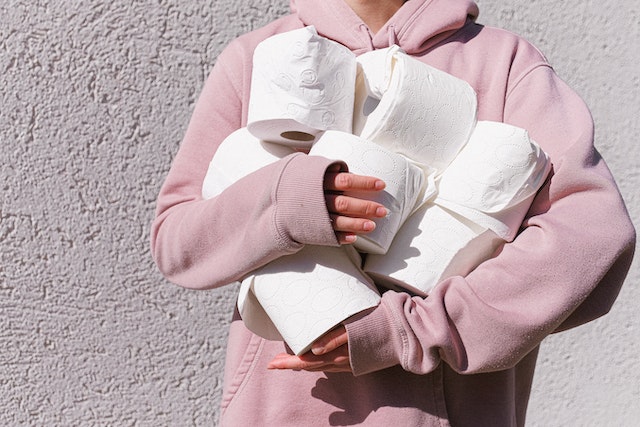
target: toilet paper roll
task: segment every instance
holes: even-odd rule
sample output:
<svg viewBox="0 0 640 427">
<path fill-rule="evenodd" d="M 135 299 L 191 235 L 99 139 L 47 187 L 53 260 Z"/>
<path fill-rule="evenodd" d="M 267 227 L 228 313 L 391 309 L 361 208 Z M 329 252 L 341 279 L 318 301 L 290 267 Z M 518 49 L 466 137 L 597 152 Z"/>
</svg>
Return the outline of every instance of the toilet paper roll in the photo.
<svg viewBox="0 0 640 427">
<path fill-rule="evenodd" d="M 379 304 L 380 297 L 373 283 L 356 265 L 360 265 L 359 255 L 352 246 L 334 247 L 312 246 L 307 245 L 298 253 L 280 258 L 261 268 L 242 282 L 238 302 L 238 309 L 246 326 L 255 333 L 268 339 L 275 340 L 283 339 L 296 354 L 300 355 L 309 350 L 311 344 L 342 321 L 355 314 Z"/>
<path fill-rule="evenodd" d="M 429 181 L 425 177 L 423 170 L 410 162 L 407 158 L 357 136 L 337 131 L 328 131 L 318 140 L 310 150 L 309 155 L 317 155 L 332 159 L 344 161 L 348 166 L 350 171 L 357 174 L 377 177 L 385 181 L 386 185 L 384 191 L 373 193 L 345 193 L 350 195 L 378 202 L 387 207 L 388 213 L 387 217 L 375 219 L 376 227 L 371 233 L 359 236 L 354 244 L 356 248 L 363 252 L 369 253 L 382 254 L 386 253 L 395 235 L 406 219 L 417 206 L 417 202 L 423 198 Z M 430 188 L 435 191 L 435 186 Z"/>
<path fill-rule="evenodd" d="M 313 26 L 275 35 L 261 42 L 256 48 L 254 54 L 247 128 L 252 134 L 262 140 L 293 146 L 297 148 L 309 148 L 321 132 L 327 130 L 339 130 L 352 133 L 353 108 L 356 67 L 355 56 L 347 47 L 318 35 Z"/>
<path fill-rule="evenodd" d="M 504 241 L 491 231 L 472 222 L 456 215 L 436 205 L 428 203 L 424 205 L 408 218 L 385 256 L 368 255 L 363 269 L 377 284 L 391 288 L 404 289 L 425 297 L 436 284 L 445 278 L 458 275 L 465 276 L 486 259 L 490 258 L 495 251 Z"/>
<path fill-rule="evenodd" d="M 469 141 L 459 154 L 442 175 L 438 187 L 438 194 L 435 203 L 492 230 L 505 241 L 513 240 L 536 193 L 544 182 L 550 170 L 551 166 L 548 156 L 529 136 L 526 130 L 503 123 L 484 121 L 479 121 Z"/>
<path fill-rule="evenodd" d="M 293 148 L 272 143 L 261 141 L 254 136 L 244 127 L 231 134 L 221 143 L 209 165 L 202 187 L 202 195 L 205 200 L 216 196 L 237 180 L 296 151 Z"/>
<path fill-rule="evenodd" d="M 477 99 L 474 91 L 468 83 L 428 65 L 404 53 L 396 46 L 361 54 L 357 59 L 359 65 L 354 106 L 354 133 L 407 157 L 438 172 L 443 171 L 467 142 L 476 122 Z"/>
</svg>

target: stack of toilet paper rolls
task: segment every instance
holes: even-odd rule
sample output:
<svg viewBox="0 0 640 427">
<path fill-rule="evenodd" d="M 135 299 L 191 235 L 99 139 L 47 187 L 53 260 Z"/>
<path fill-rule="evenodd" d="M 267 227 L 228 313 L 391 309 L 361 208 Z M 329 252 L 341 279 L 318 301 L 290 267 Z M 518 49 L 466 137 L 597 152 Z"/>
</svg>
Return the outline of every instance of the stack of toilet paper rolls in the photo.
<svg viewBox="0 0 640 427">
<path fill-rule="evenodd" d="M 299 150 L 345 162 L 354 173 L 382 178 L 388 186 L 373 198 L 387 207 L 388 217 L 377 219 L 375 231 L 359 238 L 354 245 L 337 248 L 308 245 L 294 255 L 285 256 L 251 273 L 242 282 L 237 306 L 248 329 L 268 339 L 283 339 L 296 354 L 303 354 L 316 339 L 353 314 L 379 304 L 380 296 L 374 284 L 425 295 L 442 279 L 454 275 L 464 275 L 491 256 L 499 245 L 514 238 L 535 194 L 544 181 L 550 167 L 547 157 L 522 129 L 496 122 L 476 122 L 477 101 L 474 90 L 465 82 L 406 55 L 396 46 L 355 57 L 346 47 L 319 36 L 312 26 L 268 38 L 256 48 L 247 128 L 240 129 L 223 141 L 211 162 L 203 186 L 203 198 L 214 197 L 241 177 Z M 363 265 L 359 251 L 368 254 Z"/>
<path fill-rule="evenodd" d="M 366 53 L 358 57 L 359 72 L 357 77 L 353 129 L 361 137 L 397 153 L 401 153 L 423 169 L 428 185 L 424 195 L 393 238 L 393 242 L 385 253 L 369 253 L 363 269 L 379 285 L 407 290 L 425 296 L 442 279 L 456 275 L 466 275 L 495 252 L 505 242 L 513 240 L 536 193 L 546 178 L 551 166 L 548 157 L 523 129 L 502 123 L 477 120 L 477 100 L 475 92 L 467 83 L 404 54 L 396 45 L 389 48 Z"/>
</svg>

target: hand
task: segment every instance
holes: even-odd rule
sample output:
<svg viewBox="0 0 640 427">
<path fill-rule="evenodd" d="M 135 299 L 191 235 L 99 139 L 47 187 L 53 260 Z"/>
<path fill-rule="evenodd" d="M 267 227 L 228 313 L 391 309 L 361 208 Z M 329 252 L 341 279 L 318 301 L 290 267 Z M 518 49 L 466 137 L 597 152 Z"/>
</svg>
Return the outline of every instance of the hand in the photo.
<svg viewBox="0 0 640 427">
<path fill-rule="evenodd" d="M 286 369 L 312 371 L 337 372 L 352 372 L 349 356 L 348 341 L 347 333 L 345 327 L 341 325 L 319 338 L 313 345 L 310 351 L 300 356 L 284 353 L 276 355 L 272 361 L 268 364 L 268 369 Z"/>
<path fill-rule="evenodd" d="M 336 235 L 340 244 L 349 244 L 355 242 L 357 234 L 363 234 L 373 231 L 376 225 L 373 219 L 387 216 L 387 209 L 379 203 L 342 194 L 349 191 L 368 192 L 372 194 L 385 188 L 385 182 L 377 178 L 354 174 L 341 171 L 340 164 L 335 164 L 327 170 L 324 180 L 324 188 L 326 203 Z"/>
</svg>

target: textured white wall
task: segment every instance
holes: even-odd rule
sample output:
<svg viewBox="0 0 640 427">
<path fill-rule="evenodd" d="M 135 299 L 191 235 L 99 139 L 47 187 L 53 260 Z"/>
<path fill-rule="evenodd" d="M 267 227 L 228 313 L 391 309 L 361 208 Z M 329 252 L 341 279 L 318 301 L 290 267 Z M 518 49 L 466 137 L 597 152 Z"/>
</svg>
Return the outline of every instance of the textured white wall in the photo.
<svg viewBox="0 0 640 427">
<path fill-rule="evenodd" d="M 204 292 L 183 290 L 167 283 L 154 268 L 148 249 L 148 232 L 157 192 L 175 154 L 200 88 L 218 53 L 233 38 L 286 12 L 287 0 L 172 0 L 151 2 L 116 0 L 1 0 L 0 5 L 0 145 L 2 159 L 0 219 L 0 425 L 214 425 L 220 393 L 226 331 L 235 289 Z M 617 178 L 636 224 L 640 224 L 639 119 L 640 103 L 638 63 L 639 17 L 631 1 L 481 0 L 481 22 L 506 27 L 526 36 L 544 51 L 560 73 L 590 104 L 597 124 L 597 144 Z M 640 373 L 637 368 L 640 345 L 640 321 L 637 315 L 639 268 L 636 262 L 618 301 L 609 316 L 581 328 L 549 338 L 543 345 L 529 415 L 530 426 L 631 426 L 640 416 Z"/>
</svg>

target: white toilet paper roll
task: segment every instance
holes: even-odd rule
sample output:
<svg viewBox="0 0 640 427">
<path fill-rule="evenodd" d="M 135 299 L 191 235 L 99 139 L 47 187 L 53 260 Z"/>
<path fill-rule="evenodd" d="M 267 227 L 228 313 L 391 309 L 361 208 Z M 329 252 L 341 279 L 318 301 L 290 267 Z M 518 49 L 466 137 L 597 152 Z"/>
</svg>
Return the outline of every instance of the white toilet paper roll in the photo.
<svg viewBox="0 0 640 427">
<path fill-rule="evenodd" d="M 357 58 L 359 69 L 357 81 L 354 117 L 354 133 L 440 172 L 445 169 L 468 140 L 476 121 L 477 100 L 475 92 L 468 83 L 428 65 L 404 53 L 396 45 L 389 48 L 365 53 Z"/>
<path fill-rule="evenodd" d="M 230 135 L 221 143 L 211 161 L 203 183 L 202 192 L 203 199 L 209 199 L 219 194 L 237 180 L 296 151 L 290 147 L 277 144 L 261 141 L 254 136 L 245 128 L 241 128 Z"/>
<path fill-rule="evenodd" d="M 379 304 L 380 297 L 373 283 L 356 265 L 360 265 L 359 256 L 352 246 L 337 247 L 307 246 L 297 253 L 275 260 L 245 279 L 242 283 L 238 301 L 239 311 L 246 326 L 255 333 L 271 340 L 283 339 L 297 355 L 307 352 L 313 342 L 348 317 Z"/>
<path fill-rule="evenodd" d="M 364 267 L 365 272 L 371 276 L 377 284 L 391 288 L 402 288 L 423 296 L 427 295 L 435 285 L 445 278 L 457 275 L 466 275 L 483 261 L 489 258 L 504 241 L 491 231 L 461 217 L 457 216 L 434 204 L 426 204 L 409 217 L 394 240 L 386 256 L 368 255 Z"/>
<path fill-rule="evenodd" d="M 404 156 L 397 154 L 357 136 L 337 131 L 328 131 L 322 135 L 310 150 L 309 155 L 318 155 L 331 159 L 342 160 L 348 165 L 350 172 L 379 178 L 385 181 L 386 185 L 384 190 L 373 195 L 366 193 L 359 194 L 347 193 L 362 198 L 375 201 L 385 206 L 389 214 L 383 218 L 376 219 L 376 228 L 370 234 L 358 236 L 354 246 L 362 252 L 380 254 L 386 253 L 395 235 L 406 219 L 417 206 L 417 202 L 422 199 L 428 182 L 422 169 L 414 165 Z"/>
<path fill-rule="evenodd" d="M 511 241 L 516 235 L 533 198 L 544 182 L 552 166 L 545 152 L 532 140 L 524 129 L 499 122 L 479 121 L 468 143 L 443 174 L 438 186 L 438 194 L 435 203 L 492 230 L 506 241 Z"/>
<path fill-rule="evenodd" d="M 352 131 L 354 93 L 356 70 L 355 56 L 347 47 L 318 35 L 313 26 L 275 35 L 261 42 L 256 48 L 254 54 L 248 120 L 248 130 L 260 139 L 301 148 L 309 148 L 322 131 L 331 130 Z"/>
</svg>

